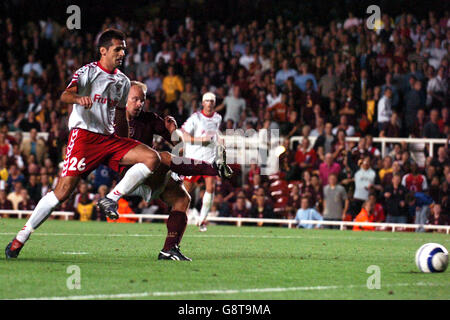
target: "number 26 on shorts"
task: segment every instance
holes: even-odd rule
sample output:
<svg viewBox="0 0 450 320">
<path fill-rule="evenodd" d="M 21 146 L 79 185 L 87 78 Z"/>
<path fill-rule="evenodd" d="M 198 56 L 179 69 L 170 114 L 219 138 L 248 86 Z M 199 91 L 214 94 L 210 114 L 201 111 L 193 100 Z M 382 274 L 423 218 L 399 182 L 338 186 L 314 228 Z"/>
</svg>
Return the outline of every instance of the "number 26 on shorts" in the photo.
<svg viewBox="0 0 450 320">
<path fill-rule="evenodd" d="M 72 157 L 69 161 L 69 166 L 68 171 L 77 171 L 75 170 L 81 171 L 85 170 L 86 167 L 85 158 L 82 158 L 82 159 L 78 161 L 79 160 L 75 157 Z"/>
</svg>

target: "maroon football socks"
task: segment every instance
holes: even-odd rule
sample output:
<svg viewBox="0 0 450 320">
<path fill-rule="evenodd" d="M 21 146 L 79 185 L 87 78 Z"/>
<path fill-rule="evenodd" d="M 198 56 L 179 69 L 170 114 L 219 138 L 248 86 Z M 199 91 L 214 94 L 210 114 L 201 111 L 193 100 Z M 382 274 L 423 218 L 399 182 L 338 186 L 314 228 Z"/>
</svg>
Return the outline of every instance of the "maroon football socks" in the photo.
<svg viewBox="0 0 450 320">
<path fill-rule="evenodd" d="M 167 222 L 167 229 L 168 231 L 163 250 L 167 251 L 180 243 L 186 228 L 187 224 L 187 216 L 185 212 L 177 211 L 172 211 L 169 215 Z"/>
</svg>

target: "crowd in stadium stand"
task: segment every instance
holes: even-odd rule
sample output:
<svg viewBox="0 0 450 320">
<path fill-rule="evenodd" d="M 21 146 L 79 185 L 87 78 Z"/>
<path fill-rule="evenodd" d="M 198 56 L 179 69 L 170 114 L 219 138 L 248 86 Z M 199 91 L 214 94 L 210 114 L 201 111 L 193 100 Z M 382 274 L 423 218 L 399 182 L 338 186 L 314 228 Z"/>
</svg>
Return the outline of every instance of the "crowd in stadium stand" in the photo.
<svg viewBox="0 0 450 320">
<path fill-rule="evenodd" d="M 387 144 L 386 154 L 381 154 L 380 145 L 372 141 L 374 137 L 450 138 L 449 100 L 450 24 L 449 14 L 429 12 L 421 20 L 410 14 L 391 16 L 384 13 L 373 29 L 367 28 L 366 21 L 349 14 L 348 19 L 320 24 L 287 20 L 280 16 L 263 24 L 255 21 L 230 27 L 217 23 L 199 23 L 188 17 L 178 25 L 157 17 L 141 24 L 119 18 L 107 18 L 97 34 L 68 29 L 51 20 L 18 24 L 6 18 L 0 24 L 0 209 L 32 209 L 42 196 L 55 185 L 64 155 L 68 136 L 67 121 L 72 107 L 62 103 L 58 98 L 79 66 L 98 59 L 95 41 L 102 30 L 112 27 L 127 33 L 127 55 L 122 69 L 130 79 L 144 82 L 148 88 L 145 110 L 174 116 L 179 126 L 200 107 L 201 95 L 210 90 L 217 96 L 217 110 L 223 117 L 222 128 L 263 129 L 279 129 L 287 150 L 280 156 L 280 172 L 271 176 L 262 175 L 257 164 L 252 164 L 244 182 L 237 176 L 230 181 L 218 178 L 211 215 L 310 219 L 404 222 L 423 221 L 432 224 L 450 224 L 450 166 L 449 143 L 435 144 L 432 151 L 427 145 L 418 152 L 407 142 Z M 74 210 L 80 220 L 103 219 L 93 205 L 117 180 L 117 175 L 106 167 L 100 167 L 78 188 L 78 192 L 58 210 Z M 139 199 L 128 199 L 127 211 L 147 212 L 152 204 L 159 206 L 158 212 L 166 212 L 162 202 L 145 203 Z M 201 206 L 202 187 L 194 193 L 193 207 Z M 302 135 L 303 140 L 290 149 L 289 138 Z M 170 150 L 166 143 L 155 141 L 157 150 Z M 345 140 L 348 136 L 362 137 L 356 144 Z M 38 133 L 49 133 L 46 139 Z"/>
</svg>

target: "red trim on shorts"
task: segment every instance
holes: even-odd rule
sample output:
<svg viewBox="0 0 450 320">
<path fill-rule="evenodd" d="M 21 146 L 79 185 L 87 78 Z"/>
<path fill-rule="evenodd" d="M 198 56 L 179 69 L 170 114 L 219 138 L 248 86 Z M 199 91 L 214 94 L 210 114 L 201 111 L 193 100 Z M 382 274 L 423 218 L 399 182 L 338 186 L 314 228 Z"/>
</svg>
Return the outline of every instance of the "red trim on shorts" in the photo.
<svg viewBox="0 0 450 320">
<path fill-rule="evenodd" d="M 75 144 L 75 141 L 78 135 L 79 129 L 76 128 L 71 131 L 68 144 L 66 148 L 66 154 L 65 159 L 63 163 L 63 170 L 61 174 L 62 178 L 63 177 L 67 175 L 68 166 L 69 164 L 69 160 L 71 156 L 72 150 Z"/>
</svg>

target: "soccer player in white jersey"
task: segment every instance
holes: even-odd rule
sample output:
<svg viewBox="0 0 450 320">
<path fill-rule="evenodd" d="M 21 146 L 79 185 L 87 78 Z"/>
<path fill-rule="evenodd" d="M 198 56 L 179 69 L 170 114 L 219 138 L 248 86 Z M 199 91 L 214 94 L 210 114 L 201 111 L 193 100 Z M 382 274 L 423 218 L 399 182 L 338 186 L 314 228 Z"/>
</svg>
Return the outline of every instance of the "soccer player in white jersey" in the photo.
<svg viewBox="0 0 450 320">
<path fill-rule="evenodd" d="M 116 116 L 125 118 L 125 109 L 131 81 L 121 72 L 117 68 L 121 65 L 125 55 L 126 44 L 124 34 L 118 30 L 110 29 L 103 32 L 99 39 L 98 46 L 101 60 L 86 65 L 77 70 L 73 76 L 72 80 L 61 96 L 61 102 L 74 105 L 69 120 L 69 127 L 70 133 L 66 155 L 61 176 L 54 191 L 48 193 L 40 200 L 26 224 L 13 240 L 6 246 L 5 253 L 7 258 L 16 258 L 33 231 L 43 223 L 55 208 L 69 197 L 81 179 L 85 177 L 102 163 L 107 165 L 115 171 L 119 171 L 119 166 L 133 165 L 112 192 L 99 201 L 99 207 L 108 216 L 114 219 L 118 217 L 117 210 L 117 201 L 121 195 L 130 193 L 134 188 L 142 183 L 160 165 L 160 156 L 155 150 L 133 139 L 119 137 L 113 131 L 128 132 L 128 127 L 120 128 L 114 127 L 114 120 Z"/>
<path fill-rule="evenodd" d="M 215 112 L 216 97 L 212 92 L 206 92 L 202 98 L 202 110 L 191 115 L 181 127 L 185 144 L 184 152 L 186 157 L 202 160 L 211 163 L 215 160 L 217 152 L 223 152 L 217 148 L 223 148 L 223 146 L 215 143 L 218 138 L 219 127 L 221 123 L 222 119 L 221 115 Z M 198 222 L 201 231 L 206 231 L 206 219 L 213 203 L 215 186 L 215 177 L 211 176 L 203 176 L 205 181 L 206 189 L 202 201 L 202 206 Z M 184 184 L 189 193 L 195 184 L 202 176 L 191 176 L 185 177 Z"/>
</svg>

